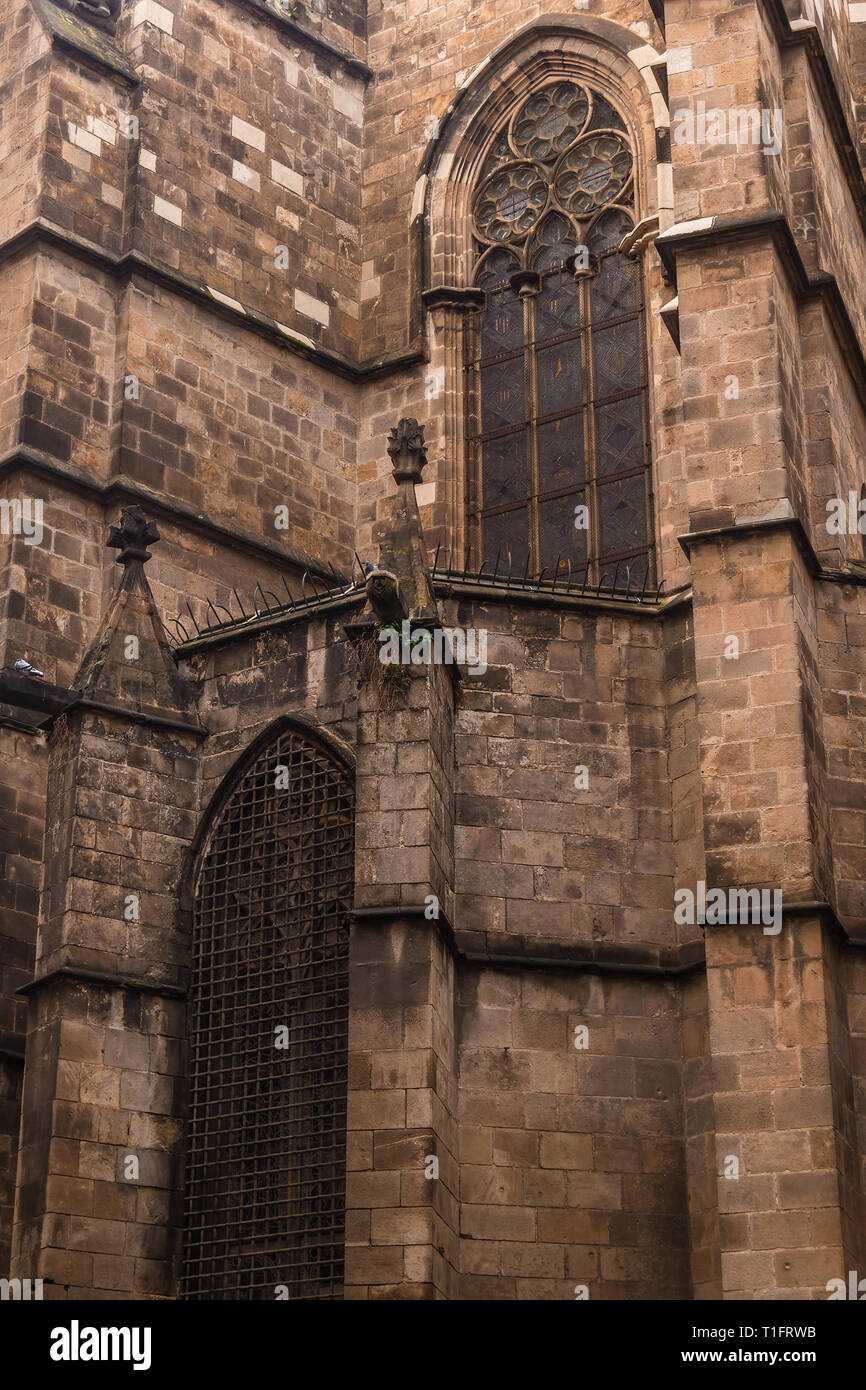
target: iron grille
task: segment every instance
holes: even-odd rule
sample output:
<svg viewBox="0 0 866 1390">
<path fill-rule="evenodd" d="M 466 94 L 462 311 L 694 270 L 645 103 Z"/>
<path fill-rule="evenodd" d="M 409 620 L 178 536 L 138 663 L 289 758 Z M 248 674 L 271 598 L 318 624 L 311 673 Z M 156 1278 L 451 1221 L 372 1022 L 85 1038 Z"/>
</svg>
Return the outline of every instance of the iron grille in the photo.
<svg viewBox="0 0 866 1390">
<path fill-rule="evenodd" d="M 289 728 L 257 755 L 217 815 L 198 881 L 195 901 L 190 1009 L 190 1096 L 182 1296 L 191 1299 L 275 1299 L 282 1285 L 291 1299 L 342 1298 L 348 1017 L 348 926 L 354 878 L 354 792 L 349 772 L 335 757 L 307 736 Z"/>
</svg>

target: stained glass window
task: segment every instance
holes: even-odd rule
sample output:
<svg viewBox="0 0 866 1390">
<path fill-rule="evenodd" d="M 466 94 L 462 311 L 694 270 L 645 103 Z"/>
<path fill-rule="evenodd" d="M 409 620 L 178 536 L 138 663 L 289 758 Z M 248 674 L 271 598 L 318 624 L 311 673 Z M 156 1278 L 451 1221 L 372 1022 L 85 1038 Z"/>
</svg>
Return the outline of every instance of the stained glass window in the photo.
<svg viewBox="0 0 866 1390">
<path fill-rule="evenodd" d="M 469 511 L 474 545 L 505 567 L 536 574 L 570 565 L 594 581 L 640 584 L 653 578 L 653 539 L 642 277 L 639 265 L 617 249 L 634 224 L 634 162 L 625 122 L 610 101 L 584 84 L 559 79 L 528 97 L 490 143 L 471 208 L 478 253 L 476 281 L 486 298 L 468 334 Z"/>
</svg>

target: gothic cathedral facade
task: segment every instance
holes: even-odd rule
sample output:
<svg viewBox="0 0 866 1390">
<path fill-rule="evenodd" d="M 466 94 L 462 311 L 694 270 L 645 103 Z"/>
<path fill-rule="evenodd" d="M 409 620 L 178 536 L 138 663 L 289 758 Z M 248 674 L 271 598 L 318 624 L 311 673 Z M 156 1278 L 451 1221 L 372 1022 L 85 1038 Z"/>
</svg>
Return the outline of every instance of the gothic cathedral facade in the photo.
<svg viewBox="0 0 866 1390">
<path fill-rule="evenodd" d="M 832 0 L 5 0 L 0 41 L 0 1277 L 41 1280 L 51 1299 L 814 1300 L 866 1261 L 866 4 Z"/>
</svg>

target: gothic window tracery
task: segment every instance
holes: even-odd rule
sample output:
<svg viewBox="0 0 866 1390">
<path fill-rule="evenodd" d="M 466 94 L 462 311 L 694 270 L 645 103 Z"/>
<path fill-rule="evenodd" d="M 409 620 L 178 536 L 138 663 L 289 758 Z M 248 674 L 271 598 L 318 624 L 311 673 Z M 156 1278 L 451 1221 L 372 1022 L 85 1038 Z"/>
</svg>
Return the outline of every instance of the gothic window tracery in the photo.
<svg viewBox="0 0 866 1390">
<path fill-rule="evenodd" d="M 635 224 L 634 159 L 625 122 L 607 98 L 587 85 L 571 79 L 551 82 L 528 97 L 491 141 L 471 204 L 477 253 L 475 283 L 487 296 L 468 334 L 469 513 L 474 542 L 486 557 L 534 574 L 567 565 L 597 581 L 639 584 L 652 577 L 653 559 L 642 278 L 639 265 L 617 249 Z"/>
</svg>

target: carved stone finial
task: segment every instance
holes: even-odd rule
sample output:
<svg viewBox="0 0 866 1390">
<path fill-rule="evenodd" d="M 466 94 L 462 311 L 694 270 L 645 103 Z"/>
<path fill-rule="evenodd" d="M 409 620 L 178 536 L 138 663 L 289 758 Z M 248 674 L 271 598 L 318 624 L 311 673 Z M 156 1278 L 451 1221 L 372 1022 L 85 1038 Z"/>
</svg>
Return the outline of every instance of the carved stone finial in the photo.
<svg viewBox="0 0 866 1390">
<path fill-rule="evenodd" d="M 414 418 L 404 418 L 399 419 L 397 426 L 390 432 L 387 447 L 388 453 L 392 461 L 394 478 L 398 482 L 409 481 L 415 483 L 420 483 L 423 468 L 427 462 L 426 447 L 424 441 L 424 429 Z"/>
<path fill-rule="evenodd" d="M 120 553 L 116 562 L 128 567 L 132 562 L 146 563 L 152 558 L 148 551 L 147 547 L 161 539 L 155 522 L 148 521 L 142 508 L 137 503 L 122 509 L 118 526 L 111 526 L 107 541 L 107 547 L 120 549 Z"/>
<path fill-rule="evenodd" d="M 80 19 L 109 34 L 114 35 L 116 22 L 120 12 L 121 0 L 54 0 L 60 7 L 75 15 Z"/>
</svg>

